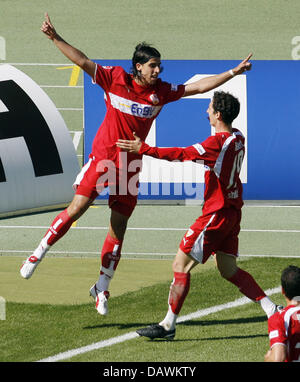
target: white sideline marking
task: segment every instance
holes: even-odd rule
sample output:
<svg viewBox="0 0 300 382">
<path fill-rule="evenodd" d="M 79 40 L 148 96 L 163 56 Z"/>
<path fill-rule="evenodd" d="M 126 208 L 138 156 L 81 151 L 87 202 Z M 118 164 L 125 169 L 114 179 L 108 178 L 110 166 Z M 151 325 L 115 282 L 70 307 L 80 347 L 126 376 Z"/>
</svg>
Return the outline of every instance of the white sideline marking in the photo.
<svg viewBox="0 0 300 382">
<path fill-rule="evenodd" d="M 71 66 L 76 64 L 68 63 L 8 63 L 9 65 L 18 66 Z"/>
<path fill-rule="evenodd" d="M 38 85 L 42 88 L 61 88 L 76 89 L 80 88 L 80 89 L 84 87 L 80 85 L 73 86 L 67 85 Z"/>
<path fill-rule="evenodd" d="M 82 111 L 85 109 L 81 108 L 72 108 L 62 107 L 58 107 L 57 110 L 64 111 Z"/>
<path fill-rule="evenodd" d="M 81 255 L 80 258 L 94 259 L 87 255 L 94 255 L 99 256 L 100 252 L 98 251 L 56 251 L 52 250 L 47 253 L 49 254 L 48 258 L 52 258 L 56 255 L 67 255 L 66 257 L 59 256 L 59 258 L 69 258 L 76 259 L 77 257 L 68 256 L 71 255 Z M 268 257 L 275 258 L 300 258 L 300 255 L 285 255 L 263 254 L 239 254 L 239 258 L 245 257 L 270 258 Z M 175 256 L 174 252 L 170 253 L 156 252 L 122 252 L 122 255 L 127 256 L 132 255 L 137 256 L 147 255 L 148 256 Z M 11 253 L 26 254 L 33 253 L 35 249 L 25 250 L 4 250 L 0 249 L 0 259 L 6 253 Z M 139 257 L 135 258 L 135 260 L 139 260 Z M 14 257 L 20 257 L 19 255 Z M 143 261 L 146 258 L 142 258 Z"/>
<path fill-rule="evenodd" d="M 123 335 L 115 337 L 85 346 L 60 353 L 56 355 L 45 358 L 35 362 L 55 362 L 60 361 L 71 358 L 78 355 L 109 346 L 139 337 L 139 335 L 135 332 L 130 332 Z M 245 296 L 234 301 L 223 304 L 200 310 L 195 312 L 178 318 L 177 323 L 180 323 L 221 311 L 227 309 L 247 304 L 253 302 Z M 265 293 L 269 296 L 273 294 L 281 292 L 281 287 L 277 287 L 275 288 L 266 290 Z"/>
<path fill-rule="evenodd" d="M 128 227 L 127 230 L 153 231 L 186 231 L 188 227 L 182 228 L 178 228 L 156 227 Z M 241 232 L 256 232 L 277 233 L 300 233 L 300 230 L 276 229 L 241 229 Z M 15 225 L 0 225 L 0 229 L 48 229 L 50 226 L 37 226 Z M 106 230 L 109 228 L 106 226 L 91 227 L 87 226 L 78 226 L 76 227 L 71 227 L 71 229 L 80 230 Z"/>
</svg>

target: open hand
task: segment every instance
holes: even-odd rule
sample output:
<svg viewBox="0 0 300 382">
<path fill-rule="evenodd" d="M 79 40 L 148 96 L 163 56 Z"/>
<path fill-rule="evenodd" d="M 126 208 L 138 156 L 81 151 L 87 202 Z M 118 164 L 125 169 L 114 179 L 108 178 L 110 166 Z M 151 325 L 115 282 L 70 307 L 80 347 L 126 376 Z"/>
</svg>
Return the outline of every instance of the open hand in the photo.
<svg viewBox="0 0 300 382">
<path fill-rule="evenodd" d="M 134 131 L 133 134 L 135 139 L 133 140 L 125 140 L 119 139 L 116 143 L 117 146 L 122 149 L 128 152 L 138 154 L 141 147 L 142 143 L 141 139 L 137 136 L 136 135 Z"/>
</svg>

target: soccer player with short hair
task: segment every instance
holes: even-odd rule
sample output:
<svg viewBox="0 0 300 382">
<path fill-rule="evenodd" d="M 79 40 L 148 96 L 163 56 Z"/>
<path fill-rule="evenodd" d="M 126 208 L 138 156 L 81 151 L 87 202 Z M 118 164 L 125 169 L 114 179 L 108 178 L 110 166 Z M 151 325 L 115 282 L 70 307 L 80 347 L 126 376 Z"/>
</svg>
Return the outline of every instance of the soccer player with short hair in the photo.
<svg viewBox="0 0 300 382">
<path fill-rule="evenodd" d="M 281 278 L 282 293 L 286 300 L 287 306 L 269 318 L 268 323 L 268 329 L 270 345 L 270 348 L 265 356 L 265 362 L 300 362 L 300 268 L 294 265 L 290 265 L 282 271 Z"/>
<path fill-rule="evenodd" d="M 182 161 L 204 161 L 205 173 L 205 183 L 204 202 L 201 216 L 192 224 L 183 237 L 173 263 L 174 278 L 170 288 L 168 303 L 168 311 L 164 319 L 158 324 L 137 330 L 139 335 L 151 338 L 160 338 L 173 339 L 175 335 L 176 321 L 190 288 L 190 272 L 196 265 L 205 263 L 211 255 L 214 255 L 217 267 L 222 277 L 234 284 L 246 296 L 253 301 L 258 302 L 269 317 L 276 312 L 277 307 L 266 295 L 250 274 L 238 267 L 236 261 L 238 254 L 238 236 L 240 231 L 241 209 L 243 205 L 242 184 L 239 176 L 245 152 L 245 138 L 239 130 L 232 127 L 232 123 L 239 113 L 240 109 L 240 104 L 237 98 L 228 93 L 222 92 L 215 92 L 207 110 L 210 123 L 215 129 L 215 135 L 210 136 L 204 141 L 185 148 L 174 147 L 170 148 L 151 147 L 136 136 L 134 141 L 124 140 L 119 140 L 117 144 L 123 150 L 160 159 Z"/>
<path fill-rule="evenodd" d="M 101 257 L 101 267 L 99 279 L 90 290 L 91 295 L 95 298 L 97 311 L 104 316 L 108 310 L 107 302 L 109 295 L 109 285 L 121 257 L 121 250 L 128 220 L 132 213 L 137 202 L 139 168 L 129 172 L 129 165 L 135 160 L 141 159 L 141 155 L 129 153 L 125 160 L 116 144 L 117 139 L 133 139 L 133 132 L 144 140 L 149 132 L 153 121 L 158 115 L 165 104 L 175 101 L 183 97 L 209 91 L 221 85 L 229 80 L 235 75 L 241 74 L 251 68 L 250 58 L 251 54 L 236 67 L 223 73 L 205 78 L 186 85 L 175 85 L 162 81 L 159 77 L 161 70 L 161 57 L 157 49 L 144 43 L 137 45 L 132 60 L 132 73 L 126 73 L 122 67 L 107 67 L 99 65 L 91 60 L 81 51 L 67 43 L 56 31 L 47 14 L 40 30 L 47 36 L 64 55 L 88 74 L 94 83 L 104 88 L 107 111 L 105 117 L 94 139 L 89 160 L 83 167 L 75 180 L 76 193 L 69 206 L 56 217 L 37 248 L 32 255 L 27 258 L 22 267 L 20 273 L 26 279 L 30 278 L 48 250 L 68 231 L 74 221 L 78 219 L 91 205 L 104 187 L 110 186 L 109 205 L 111 212 L 110 222 L 108 232 L 102 248 Z M 129 185 L 133 183 L 137 184 L 131 191 Z"/>
</svg>

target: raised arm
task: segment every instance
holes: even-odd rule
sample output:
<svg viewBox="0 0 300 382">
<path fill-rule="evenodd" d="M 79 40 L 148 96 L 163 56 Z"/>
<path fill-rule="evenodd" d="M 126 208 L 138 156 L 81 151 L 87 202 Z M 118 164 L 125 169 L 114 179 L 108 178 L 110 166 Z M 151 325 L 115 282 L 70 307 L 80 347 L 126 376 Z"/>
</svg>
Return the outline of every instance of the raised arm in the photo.
<svg viewBox="0 0 300 382">
<path fill-rule="evenodd" d="M 76 48 L 67 43 L 56 31 L 49 17 L 48 13 L 45 14 L 45 19 L 42 25 L 41 30 L 48 38 L 52 40 L 58 49 L 71 61 L 78 66 L 93 78 L 94 76 L 96 64 L 92 61 L 82 52 Z"/>
<path fill-rule="evenodd" d="M 248 57 L 241 62 L 238 66 L 230 70 L 217 75 L 207 77 L 189 84 L 185 85 L 185 92 L 183 96 L 184 97 L 207 92 L 223 84 L 234 77 L 236 75 L 242 74 L 246 71 L 251 70 L 252 65 L 249 61 L 252 56 L 252 52 Z"/>
</svg>

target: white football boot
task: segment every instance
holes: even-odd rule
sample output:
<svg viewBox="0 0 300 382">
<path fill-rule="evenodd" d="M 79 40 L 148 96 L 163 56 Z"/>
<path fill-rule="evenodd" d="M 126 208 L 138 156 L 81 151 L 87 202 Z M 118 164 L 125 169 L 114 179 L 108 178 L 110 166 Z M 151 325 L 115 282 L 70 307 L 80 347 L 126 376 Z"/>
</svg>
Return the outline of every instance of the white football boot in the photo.
<svg viewBox="0 0 300 382">
<path fill-rule="evenodd" d="M 29 279 L 32 275 L 34 271 L 38 265 L 41 261 L 41 259 L 38 259 L 36 256 L 32 255 L 26 259 L 21 267 L 20 272 L 21 276 L 26 279 Z"/>
<path fill-rule="evenodd" d="M 95 299 L 96 305 L 95 307 L 99 314 L 102 315 L 107 315 L 108 311 L 108 301 L 109 295 L 110 295 L 108 291 L 99 291 L 96 286 L 96 284 L 94 284 L 90 289 L 90 296 L 91 296 Z"/>
<path fill-rule="evenodd" d="M 21 267 L 20 272 L 21 276 L 26 279 L 29 279 L 32 275 L 36 268 L 42 260 L 48 250 L 49 250 L 50 246 L 46 244 L 42 241 L 37 248 L 33 253 L 33 254 L 26 259 Z"/>
</svg>

